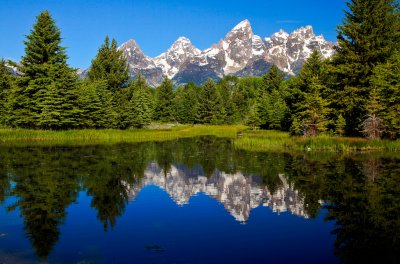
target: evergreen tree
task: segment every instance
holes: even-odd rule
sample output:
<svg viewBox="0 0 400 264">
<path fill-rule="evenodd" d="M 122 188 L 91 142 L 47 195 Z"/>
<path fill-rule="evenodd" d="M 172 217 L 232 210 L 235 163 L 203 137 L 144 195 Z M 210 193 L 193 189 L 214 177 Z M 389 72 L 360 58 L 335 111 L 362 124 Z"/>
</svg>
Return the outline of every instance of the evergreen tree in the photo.
<svg viewBox="0 0 400 264">
<path fill-rule="evenodd" d="M 18 86 L 11 91 L 10 102 L 10 107 L 13 114 L 10 118 L 11 125 L 28 128 L 41 128 L 64 129 L 77 126 L 76 116 L 78 112 L 76 105 L 76 85 L 77 77 L 74 69 L 70 68 L 67 64 L 67 56 L 65 52 L 65 48 L 60 46 L 61 40 L 60 32 L 50 15 L 46 10 L 39 15 L 31 33 L 27 37 L 25 44 L 25 54 L 22 58 L 19 70 L 22 74 L 18 81 Z"/>
<path fill-rule="evenodd" d="M 296 113 L 303 127 L 304 135 L 309 136 L 314 136 L 322 132 L 326 131 L 327 127 L 327 116 L 329 112 L 327 100 L 321 97 L 320 91 L 322 90 L 323 86 L 316 81 L 316 82 L 310 84 L 311 91 L 305 94 L 305 100 L 303 101 L 303 105 L 300 112 Z"/>
<path fill-rule="evenodd" d="M 96 128 L 102 119 L 102 105 L 97 92 L 97 87 L 100 83 L 84 81 L 86 82 L 82 82 L 81 86 L 79 90 L 78 103 L 82 112 L 81 112 L 79 120 L 79 128 Z M 104 82 L 100 84 L 106 85 Z"/>
<path fill-rule="evenodd" d="M 91 81 L 106 80 L 109 89 L 114 90 L 123 87 L 129 79 L 128 65 L 126 59 L 123 55 L 123 52 L 118 50 L 117 43 L 113 38 L 110 45 L 109 36 L 106 36 L 104 43 L 100 47 L 96 56 L 92 61 L 91 66 L 88 72 L 88 77 Z"/>
<path fill-rule="evenodd" d="M 174 99 L 174 110 L 175 108 L 174 115 L 176 120 L 181 123 L 187 123 L 192 124 L 197 121 L 198 101 L 198 92 L 199 88 L 193 83 L 189 83 L 183 87 L 179 87 L 177 91 L 176 95 Z"/>
<path fill-rule="evenodd" d="M 8 98 L 14 82 L 13 77 L 10 72 L 10 70 L 7 66 L 5 60 L 1 59 L 0 60 L 0 127 L 5 126 L 7 122 L 9 113 L 8 108 Z"/>
<path fill-rule="evenodd" d="M 114 96 L 115 103 L 117 107 L 116 106 L 117 118 L 117 127 L 120 128 L 124 129 L 128 128 L 129 124 L 128 120 L 131 114 L 130 113 L 131 109 L 130 102 L 133 97 L 134 92 L 135 88 L 135 81 L 131 81 L 128 86 L 128 87 L 120 89 L 115 91 Z"/>
<path fill-rule="evenodd" d="M 300 92 L 307 93 L 312 89 L 312 83 L 316 83 L 314 82 L 317 81 L 322 84 L 325 84 L 327 79 L 327 69 L 326 64 L 321 55 L 318 51 L 314 50 L 303 66 L 295 84 Z M 327 88 L 325 86 L 325 90 L 320 91 L 325 93 Z"/>
<path fill-rule="evenodd" d="M 349 11 L 345 11 L 345 18 L 342 25 L 338 26 L 338 48 L 333 60 L 334 67 L 333 72 L 336 78 L 332 88 L 338 92 L 335 96 L 335 107 L 338 109 L 344 109 L 344 115 L 347 122 L 346 130 L 348 134 L 355 134 L 360 131 L 359 129 L 365 114 L 365 106 L 368 100 L 371 88 L 370 81 L 374 67 L 380 63 L 385 63 L 395 50 L 399 48 L 400 38 L 399 8 L 397 0 L 352 0 L 347 3 Z"/>
<path fill-rule="evenodd" d="M 117 119 L 117 113 L 115 107 L 113 103 L 113 97 L 111 93 L 108 89 L 107 83 L 105 80 L 92 82 L 84 81 L 81 85 L 80 92 L 78 97 L 78 101 L 79 105 L 81 111 L 79 120 L 79 124 L 81 128 L 111 128 L 116 127 Z"/>
<path fill-rule="evenodd" d="M 271 94 L 271 99 L 272 103 L 270 109 L 268 113 L 268 127 L 271 129 L 276 129 L 280 130 L 283 129 L 285 121 L 288 111 L 288 109 L 284 99 L 281 93 L 277 90 L 273 90 Z"/>
<path fill-rule="evenodd" d="M 271 99 L 269 92 L 265 91 L 260 97 L 255 100 L 253 104 L 258 106 L 256 108 L 257 109 L 259 118 L 260 120 L 260 125 L 264 128 L 268 128 L 269 120 L 269 114 L 271 110 L 271 104 L 272 106 Z M 254 107 L 252 107 L 253 108 L 254 110 Z"/>
<path fill-rule="evenodd" d="M 342 136 L 344 135 L 345 131 L 346 122 L 343 116 L 341 115 L 343 114 L 339 114 L 339 115 L 336 121 L 335 126 L 335 131 L 337 135 Z"/>
<path fill-rule="evenodd" d="M 134 82 L 134 86 L 133 95 L 131 99 L 127 108 L 129 116 L 127 118 L 127 122 L 126 127 L 131 127 L 140 128 L 151 123 L 153 112 L 153 108 L 151 95 L 149 89 L 143 76 L 139 71 L 137 75 L 137 79 Z"/>
<path fill-rule="evenodd" d="M 285 75 L 276 65 L 273 65 L 266 74 L 262 77 L 263 83 L 262 87 L 264 91 L 272 92 L 274 90 L 279 90 L 282 83 L 284 81 Z"/>
<path fill-rule="evenodd" d="M 374 70 L 374 74 L 371 81 L 373 86 L 377 89 L 381 104 L 382 111 L 379 113 L 382 120 L 382 130 L 384 136 L 394 139 L 400 137 L 400 73 L 400 52 L 395 52 L 391 58 L 385 63 L 377 66 Z"/>
<path fill-rule="evenodd" d="M 234 88 L 231 98 L 235 110 L 233 114 L 234 114 L 233 120 L 235 120 L 235 122 L 240 122 L 244 121 L 248 113 L 248 99 L 246 98 L 246 94 L 241 85 L 239 85 Z"/>
<path fill-rule="evenodd" d="M 42 111 L 37 123 L 40 128 L 51 129 L 64 129 L 79 127 L 79 115 L 81 111 L 78 106 L 77 101 L 77 78 L 76 74 L 66 67 L 61 67 L 51 78 L 52 80 L 56 80 L 49 85 L 40 99 Z"/>
<path fill-rule="evenodd" d="M 226 124 L 227 117 L 227 113 L 225 107 L 225 103 L 224 105 L 223 99 L 220 94 L 217 88 L 216 108 L 214 114 L 213 113 L 213 118 L 211 123 L 217 125 Z"/>
<path fill-rule="evenodd" d="M 326 70 L 324 62 L 322 60 L 321 56 L 318 52 L 314 51 L 304 65 L 299 75 L 291 85 L 294 85 L 293 94 L 296 99 L 292 109 L 292 114 L 296 123 L 293 122 L 292 134 L 296 134 L 301 130 L 305 136 L 314 136 L 321 132 L 326 131 L 328 123 L 327 124 L 328 115 L 330 111 L 328 101 L 323 94 L 327 89 L 324 84 L 326 76 Z"/>
<path fill-rule="evenodd" d="M 246 124 L 252 127 L 253 130 L 255 130 L 261 123 L 259 115 L 259 112 L 257 108 L 257 103 L 253 103 L 251 108 L 249 112 L 249 114 L 247 119 Z"/>
<path fill-rule="evenodd" d="M 181 123 L 185 123 L 183 120 L 185 115 L 184 106 L 183 108 L 184 96 L 184 87 L 180 86 L 179 85 L 176 90 L 173 102 L 173 117 L 177 122 Z"/>
<path fill-rule="evenodd" d="M 225 111 L 225 117 L 223 121 L 226 124 L 231 124 L 235 123 L 239 121 L 236 104 L 234 102 L 233 98 L 234 92 L 237 87 L 239 79 L 235 76 L 229 76 L 229 75 L 225 77 L 218 83 L 217 88 L 218 92 L 220 96 L 222 105 Z"/>
<path fill-rule="evenodd" d="M 275 89 L 270 92 L 266 91 L 263 94 L 261 98 L 256 101 L 258 112 L 261 127 L 267 129 L 278 129 L 278 130 L 282 129 L 287 115 L 288 111 L 285 101 L 281 93 L 276 89 Z"/>
<path fill-rule="evenodd" d="M 218 95 L 215 83 L 212 79 L 208 79 L 206 83 L 202 87 L 199 94 L 199 99 L 198 118 L 198 122 L 207 124 L 216 123 L 218 117 L 218 113 L 221 109 L 220 108 Z"/>
<path fill-rule="evenodd" d="M 294 117 L 294 118 L 291 125 L 290 130 L 289 128 L 290 135 L 295 136 L 299 136 L 304 135 L 304 129 L 302 124 L 297 117 Z"/>
<path fill-rule="evenodd" d="M 173 102 L 174 98 L 173 85 L 171 79 L 170 81 L 166 75 L 162 83 L 158 88 L 157 86 L 156 95 L 156 102 L 155 111 L 154 115 L 157 120 L 164 122 L 168 122 L 173 121 L 174 116 L 173 115 Z"/>
<path fill-rule="evenodd" d="M 284 73 L 278 69 L 274 64 L 267 73 L 263 76 L 262 80 L 262 84 L 257 86 L 258 94 L 255 102 L 257 105 L 258 113 L 260 120 L 260 124 L 262 128 L 271 129 L 281 129 L 284 119 L 286 115 L 287 109 L 283 96 L 281 92 L 281 86 L 284 79 Z"/>
</svg>

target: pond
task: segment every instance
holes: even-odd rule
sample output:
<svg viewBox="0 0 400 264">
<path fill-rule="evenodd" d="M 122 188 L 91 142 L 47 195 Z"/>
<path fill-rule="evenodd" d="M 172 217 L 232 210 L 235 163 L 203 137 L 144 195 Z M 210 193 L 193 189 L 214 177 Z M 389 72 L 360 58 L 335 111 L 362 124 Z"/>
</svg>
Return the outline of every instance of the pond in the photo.
<svg viewBox="0 0 400 264">
<path fill-rule="evenodd" d="M 258 153 L 235 149 L 231 140 L 212 137 L 202 137 L 162 142 L 85 146 L 66 146 L 0 147 L 0 263 L 283 263 L 400 263 L 400 158 L 393 154 L 360 154 L 354 155 L 311 153 Z"/>
</svg>

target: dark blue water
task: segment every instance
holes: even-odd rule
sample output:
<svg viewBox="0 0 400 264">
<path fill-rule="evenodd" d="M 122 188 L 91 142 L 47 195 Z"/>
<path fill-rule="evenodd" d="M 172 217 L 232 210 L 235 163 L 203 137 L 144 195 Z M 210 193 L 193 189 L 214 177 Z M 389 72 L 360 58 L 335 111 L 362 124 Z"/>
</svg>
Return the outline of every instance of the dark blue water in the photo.
<svg viewBox="0 0 400 264">
<path fill-rule="evenodd" d="M 359 259 L 367 263 L 380 259 L 388 263 L 396 263 L 398 256 L 400 192 L 399 160 L 395 158 L 360 156 L 355 157 L 321 156 L 312 157 L 274 153 L 251 153 L 234 149 L 229 140 L 204 138 L 180 140 L 171 142 L 82 147 L 0 147 L 1 166 L 0 171 L 0 263 L 173 263 L 356 263 Z"/>
<path fill-rule="evenodd" d="M 315 219 L 311 220 L 293 215 L 289 212 L 279 214 L 272 212 L 270 208 L 262 206 L 252 210 L 251 215 L 245 224 L 237 221 L 224 208 L 222 204 L 202 193 L 192 197 L 187 205 L 178 206 L 165 191 L 155 185 L 148 185 L 140 192 L 134 201 L 129 203 L 123 216 L 118 220 L 118 224 L 111 230 L 104 232 L 103 225 L 96 219 L 96 211 L 90 208 L 91 198 L 81 191 L 76 203 L 67 208 L 68 218 L 60 229 L 61 235 L 48 260 L 55 263 L 187 263 L 286 263 L 291 261 L 336 263 L 332 252 L 334 237 L 330 233 L 333 223 L 325 223 L 323 219 L 324 211 Z M 7 260 L 11 263 L 36 259 L 35 252 L 25 234 L 18 210 L 8 214 L 1 210 L 1 231 L 10 234 L 0 240 L 0 246 L 2 250 L 2 261 Z M 5 205 L 10 204 L 13 199 L 8 199 Z"/>
</svg>

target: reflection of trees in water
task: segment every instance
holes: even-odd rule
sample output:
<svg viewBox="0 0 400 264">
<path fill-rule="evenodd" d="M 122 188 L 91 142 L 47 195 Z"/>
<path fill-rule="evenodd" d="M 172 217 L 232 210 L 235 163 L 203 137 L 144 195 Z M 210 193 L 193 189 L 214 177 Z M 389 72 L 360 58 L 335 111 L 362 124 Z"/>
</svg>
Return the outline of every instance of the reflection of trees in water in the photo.
<svg viewBox="0 0 400 264">
<path fill-rule="evenodd" d="M 46 258 L 52 250 L 59 237 L 59 227 L 63 222 L 66 216 L 66 207 L 70 204 L 75 201 L 79 188 L 73 165 L 66 160 L 62 151 L 54 151 L 47 149 L 30 149 L 26 151 L 15 149 L 10 157 L 8 155 L 11 171 L 12 181 L 16 182 L 11 194 L 17 197 L 17 201 L 12 205 L 8 207 L 8 210 L 13 210 L 18 207 L 22 218 L 24 219 L 25 229 L 27 235 L 35 249 L 37 254 L 41 258 Z"/>
<path fill-rule="evenodd" d="M 10 195 L 11 186 L 10 185 L 10 178 L 9 174 L 5 161 L 0 158 L 0 205 L 4 202 L 5 198 Z"/>
<path fill-rule="evenodd" d="M 19 207 L 25 226 L 26 232 L 36 250 L 38 256 L 45 258 L 51 251 L 59 237 L 59 229 L 66 217 L 66 208 L 75 201 L 78 191 L 83 187 L 92 198 L 91 206 L 96 209 L 99 221 L 103 223 L 105 230 L 116 225 L 118 217 L 122 216 L 129 199 L 128 195 L 131 187 L 139 185 L 149 164 L 153 161 L 157 163 L 166 176 L 176 164 L 183 164 L 195 174 L 187 176 L 186 182 L 193 181 L 192 175 L 202 173 L 205 182 L 213 182 L 222 171 L 228 179 L 232 175 L 239 176 L 229 189 L 230 194 L 251 192 L 245 188 L 240 192 L 241 184 L 251 177 L 251 186 L 259 185 L 273 195 L 287 185 L 296 190 L 304 203 L 304 210 L 310 217 L 315 217 L 321 208 L 321 200 L 326 201 L 328 212 L 327 219 L 336 221 L 334 233 L 336 234 L 336 254 L 345 262 L 353 262 L 359 259 L 371 260 L 381 252 L 380 260 L 397 261 L 400 235 L 400 198 L 399 159 L 369 157 L 343 158 L 338 157 L 324 158 L 278 153 L 251 153 L 239 150 L 235 150 L 230 140 L 211 137 L 183 139 L 175 141 L 68 148 L 51 147 L 16 148 L 0 147 L 0 202 L 10 193 L 18 198 L 17 202 L 8 209 Z M 287 183 L 282 182 L 282 172 Z M 14 181 L 12 189 L 9 182 Z"/>
<path fill-rule="evenodd" d="M 287 176 L 291 182 L 295 184 L 297 190 L 301 193 L 304 198 L 305 210 L 311 218 L 316 217 L 318 213 L 321 208 L 321 203 L 325 186 L 325 179 L 324 174 L 329 167 L 328 163 L 314 160 L 311 160 L 305 156 L 302 155 L 298 156 L 294 156 L 286 155 L 285 166 L 284 171 Z"/>
<path fill-rule="evenodd" d="M 366 160 L 362 162 L 361 169 L 355 161 L 347 158 L 337 170 L 331 170 L 326 174 L 327 184 L 327 190 L 325 196 L 329 202 L 327 219 L 336 221 L 335 229 L 332 232 L 336 235 L 335 252 L 344 263 L 397 263 L 400 261 L 400 206 L 399 161 L 392 161 L 389 163 L 382 161 L 377 164 L 383 164 L 379 169 L 374 168 L 373 172 L 379 171 L 381 173 L 372 177 L 364 173 Z M 367 167 L 374 166 L 378 163 L 372 163 Z"/>
<path fill-rule="evenodd" d="M 361 163 L 361 167 L 362 172 L 369 180 L 374 181 L 375 181 L 375 179 L 379 177 L 380 173 L 381 159 L 377 157 L 369 157 L 364 159 L 363 159 Z"/>
</svg>

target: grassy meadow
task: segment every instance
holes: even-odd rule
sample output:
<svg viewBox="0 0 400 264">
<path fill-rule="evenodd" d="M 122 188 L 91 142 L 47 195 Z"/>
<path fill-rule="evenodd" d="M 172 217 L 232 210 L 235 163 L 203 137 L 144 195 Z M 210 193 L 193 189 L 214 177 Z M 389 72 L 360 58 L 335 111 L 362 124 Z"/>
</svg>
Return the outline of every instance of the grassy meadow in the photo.
<svg viewBox="0 0 400 264">
<path fill-rule="evenodd" d="M 112 129 L 103 129 L 99 130 L 93 129 L 71 130 L 61 131 L 14 129 L 0 129 L 0 145 L 81 145 L 104 144 L 157 141 L 176 140 L 174 139 L 202 136 L 212 136 L 228 138 L 232 138 L 236 148 L 252 151 L 276 151 L 335 152 L 356 152 L 379 151 L 395 152 L 400 151 L 400 140 L 393 141 L 389 140 L 369 140 L 362 138 L 355 138 L 321 135 L 314 137 L 292 137 L 286 132 L 266 130 L 249 130 L 248 127 L 240 125 L 223 125 L 219 126 L 205 125 L 152 125 L 145 129 L 120 130 Z"/>
</svg>

